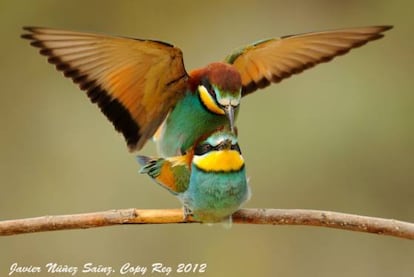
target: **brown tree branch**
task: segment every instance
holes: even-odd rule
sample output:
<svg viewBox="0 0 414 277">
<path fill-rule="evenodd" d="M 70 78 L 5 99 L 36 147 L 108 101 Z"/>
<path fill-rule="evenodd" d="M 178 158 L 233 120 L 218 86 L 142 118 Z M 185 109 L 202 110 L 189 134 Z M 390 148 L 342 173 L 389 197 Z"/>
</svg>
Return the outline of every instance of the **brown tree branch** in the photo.
<svg viewBox="0 0 414 277">
<path fill-rule="evenodd" d="M 414 239 L 414 223 L 405 222 L 396 220 L 371 217 L 326 211 L 293 209 L 241 209 L 233 215 L 233 223 L 256 224 L 285 225 L 297 225 L 316 226 L 386 235 L 409 239 Z M 108 211 L 68 215 L 47 216 L 32 218 L 0 221 L 0 235 L 3 236 L 46 231 L 76 229 L 90 228 L 126 224 L 156 224 L 179 223 L 197 223 L 192 218 L 184 219 L 182 209 L 173 209 L 143 210 L 131 208 L 131 209 L 112 210 Z"/>
</svg>

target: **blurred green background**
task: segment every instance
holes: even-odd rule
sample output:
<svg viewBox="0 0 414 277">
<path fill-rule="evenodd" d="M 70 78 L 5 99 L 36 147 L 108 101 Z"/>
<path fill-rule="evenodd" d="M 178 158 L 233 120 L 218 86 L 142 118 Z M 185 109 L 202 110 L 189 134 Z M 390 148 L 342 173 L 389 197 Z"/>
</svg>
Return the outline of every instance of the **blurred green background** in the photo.
<svg viewBox="0 0 414 277">
<path fill-rule="evenodd" d="M 0 133 L 0 219 L 7 219 L 97 211 L 120 208 L 180 208 L 178 200 L 140 174 L 133 155 L 128 153 L 123 139 L 71 81 L 64 78 L 20 37 L 23 25 L 37 25 L 161 40 L 175 44 L 183 50 L 187 70 L 224 58 L 234 48 L 260 39 L 283 35 L 336 28 L 384 24 L 392 24 L 396 27 L 387 33 L 384 39 L 369 44 L 331 62 L 317 67 L 244 98 L 238 123 L 241 146 L 244 154 L 253 195 L 246 207 L 321 209 L 414 221 L 414 51 L 412 1 L 305 1 L 43 1 L 0 1 L 0 27 L 2 39 L 0 46 Z M 173 267 L 179 263 L 208 263 L 207 276 L 414 276 L 414 243 L 408 240 L 331 229 L 285 226 L 234 225 L 232 229 L 193 224 L 185 225 L 122 226 L 105 228 L 41 233 L 0 238 L 0 276 L 6 276 L 12 263 L 42 266 L 50 261 L 80 267 L 87 262 L 118 267 L 126 263 L 148 266 L 157 261 Z M 150 142 L 141 153 L 154 156 L 155 148 Z"/>
</svg>

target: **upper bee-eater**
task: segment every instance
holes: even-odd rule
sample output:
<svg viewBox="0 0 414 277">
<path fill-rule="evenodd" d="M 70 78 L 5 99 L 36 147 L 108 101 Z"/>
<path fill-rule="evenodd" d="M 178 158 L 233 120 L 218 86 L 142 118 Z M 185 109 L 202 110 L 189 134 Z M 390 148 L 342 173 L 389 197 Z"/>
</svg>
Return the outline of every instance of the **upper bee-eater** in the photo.
<svg viewBox="0 0 414 277">
<path fill-rule="evenodd" d="M 185 155 L 166 158 L 158 158 L 154 159 L 143 156 L 138 156 L 138 160 L 143 166 L 139 172 L 146 173 L 162 186 L 178 197 L 183 204 L 186 210 L 197 220 L 204 222 L 220 222 L 231 223 L 231 215 L 240 208 L 243 203 L 249 199 L 250 195 L 250 190 L 247 182 L 244 161 L 236 137 L 233 132 L 225 130 L 217 130 L 211 134 L 204 136 L 198 140 L 194 146 L 189 149 Z"/>
<path fill-rule="evenodd" d="M 26 32 L 22 37 L 31 40 L 32 45 L 41 48 L 40 53 L 49 57 L 48 61 L 79 85 L 82 90 L 86 90 L 91 101 L 98 104 L 101 110 L 123 135 L 131 151 L 141 149 L 147 140 L 155 135 L 161 156 L 173 156 L 183 154 L 194 145 L 197 138 L 223 125 L 233 130 L 241 97 L 309 68 L 343 54 L 370 41 L 383 37 L 382 33 L 392 26 L 371 26 L 301 34 L 263 40 L 234 51 L 221 62 L 216 62 L 188 73 L 185 69 L 181 50 L 167 43 L 153 40 L 146 40 L 34 27 L 25 27 Z"/>
</svg>

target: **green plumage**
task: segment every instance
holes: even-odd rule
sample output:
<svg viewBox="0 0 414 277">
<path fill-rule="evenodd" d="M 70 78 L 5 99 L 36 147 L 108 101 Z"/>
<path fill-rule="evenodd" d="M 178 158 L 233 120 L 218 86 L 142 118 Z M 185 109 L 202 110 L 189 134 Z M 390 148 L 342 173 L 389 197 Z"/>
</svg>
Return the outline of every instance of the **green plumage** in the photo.
<svg viewBox="0 0 414 277">
<path fill-rule="evenodd" d="M 137 160 L 142 166 L 138 173 L 144 174 L 148 174 L 155 182 L 168 190 L 173 194 L 176 195 L 183 192 L 187 190 L 189 184 L 190 172 L 186 165 L 174 165 L 167 159 L 162 158 L 154 159 L 144 156 L 137 156 Z M 170 183 L 167 183 L 161 179 L 163 174 L 165 174 L 162 169 L 166 166 L 171 171 L 173 176 L 173 180 L 170 180 Z"/>
<path fill-rule="evenodd" d="M 168 117 L 162 128 L 160 139 L 157 142 L 158 153 L 164 157 L 170 157 L 183 154 L 191 147 L 192 147 L 198 138 L 215 130 L 219 127 L 227 127 L 231 126 L 229 120 L 226 116 L 214 114 L 206 109 L 201 102 L 197 93 L 188 92 L 184 98 L 179 102 Z M 235 111 L 235 117 L 237 117 L 238 111 L 238 107 Z"/>
<path fill-rule="evenodd" d="M 190 165 L 175 162 L 179 160 L 186 160 L 175 157 L 154 159 L 140 156 L 138 160 L 143 166 L 140 172 L 148 175 L 165 188 L 178 197 L 186 209 L 190 211 L 194 218 L 202 222 L 231 222 L 231 215 L 240 208 L 241 205 L 249 199 L 250 195 L 250 190 L 247 181 L 244 163 L 239 169 L 230 171 L 226 170 L 214 171 L 205 170 L 201 169 L 195 164 L 194 157 L 201 159 L 206 158 L 215 152 L 226 151 L 233 151 L 241 158 L 240 150 L 235 135 L 227 131 L 217 131 L 193 147 L 194 155 Z M 213 155 L 214 159 L 209 161 L 216 164 L 223 164 L 221 156 Z M 171 172 L 174 178 L 167 178 Z"/>
<path fill-rule="evenodd" d="M 205 222 L 217 222 L 229 220 L 231 215 L 238 210 L 243 203 L 248 200 L 250 194 L 247 182 L 244 167 L 242 170 L 233 172 L 205 172 L 192 165 L 192 172 L 188 189 L 184 193 L 177 195 L 185 206 L 189 207 L 195 219 Z"/>
</svg>

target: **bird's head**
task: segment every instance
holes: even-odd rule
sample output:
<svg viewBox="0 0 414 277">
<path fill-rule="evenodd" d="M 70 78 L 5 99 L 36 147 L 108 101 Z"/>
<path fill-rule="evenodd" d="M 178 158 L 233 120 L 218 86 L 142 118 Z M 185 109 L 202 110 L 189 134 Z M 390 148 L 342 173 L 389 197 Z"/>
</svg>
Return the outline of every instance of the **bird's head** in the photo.
<svg viewBox="0 0 414 277">
<path fill-rule="evenodd" d="M 236 68 L 229 64 L 217 62 L 210 64 L 206 67 L 194 71 L 190 74 L 193 86 L 192 91 L 198 93 L 201 102 L 208 112 L 218 115 L 224 115 L 228 117 L 232 132 L 234 131 L 235 117 L 237 114 L 240 102 L 242 85 L 240 73 L 238 72 Z"/>
<path fill-rule="evenodd" d="M 244 166 L 244 160 L 241 154 L 241 151 L 238 144 L 237 138 L 234 133 L 223 130 L 215 132 L 205 139 L 200 141 L 194 148 L 193 164 L 199 169 L 206 172 L 231 172 L 243 170 Z"/>
</svg>

